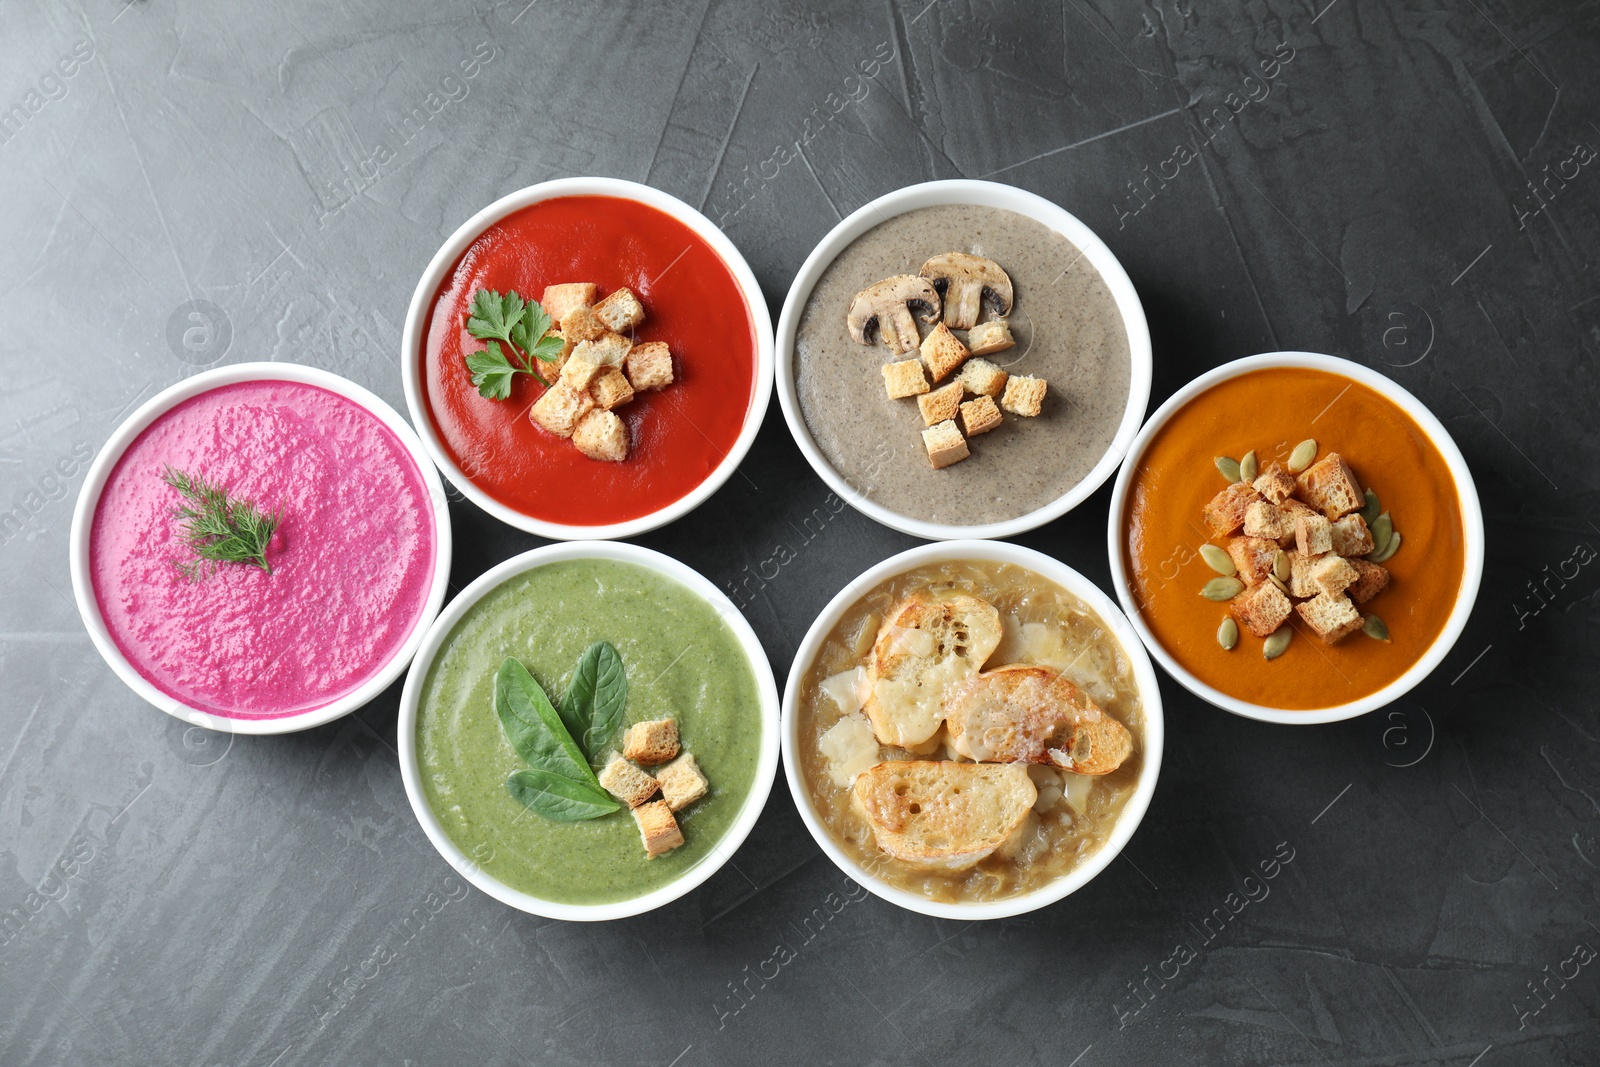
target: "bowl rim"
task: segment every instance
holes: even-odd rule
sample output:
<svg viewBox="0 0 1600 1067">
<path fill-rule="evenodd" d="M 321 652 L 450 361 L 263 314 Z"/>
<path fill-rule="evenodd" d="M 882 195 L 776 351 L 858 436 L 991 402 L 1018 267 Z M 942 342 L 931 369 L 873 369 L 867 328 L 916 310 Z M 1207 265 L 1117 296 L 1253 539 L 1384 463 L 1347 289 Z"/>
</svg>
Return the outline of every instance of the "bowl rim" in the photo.
<svg viewBox="0 0 1600 1067">
<path fill-rule="evenodd" d="M 770 400 L 774 361 L 772 322 L 766 300 L 749 265 L 732 241 L 705 215 L 678 198 L 644 184 L 617 178 L 577 176 L 540 182 L 502 196 L 464 221 L 433 255 L 415 287 L 404 320 L 401 348 L 402 384 L 409 414 L 430 459 L 454 487 L 481 509 L 510 526 L 553 540 L 615 539 L 636 536 L 681 518 L 704 502 L 724 484 L 748 453 L 763 421 Z M 757 342 L 750 400 L 739 436 L 713 471 L 687 494 L 645 515 L 614 523 L 591 525 L 554 523 L 522 512 L 494 499 L 471 480 L 449 456 L 429 415 L 421 373 L 422 351 L 435 294 L 463 252 L 491 226 L 512 213 L 550 198 L 587 195 L 613 197 L 635 201 L 661 211 L 692 229 L 723 260 L 743 293 Z"/>
<path fill-rule="evenodd" d="M 912 547 L 869 568 L 836 594 L 814 620 L 796 652 L 784 691 L 782 736 L 785 773 L 796 808 L 818 845 L 843 872 L 880 898 L 917 913 L 940 918 L 970 920 L 1007 918 L 1046 907 L 1077 891 L 1104 870 L 1122 851 L 1142 821 L 1154 797 L 1164 751 L 1164 713 L 1157 672 L 1117 604 L 1088 578 L 1064 563 L 1035 550 L 1005 542 L 971 539 L 954 539 Z M 971 903 L 939 903 L 888 884 L 844 852 L 821 822 L 800 770 L 797 750 L 799 690 L 823 641 L 847 609 L 880 582 L 926 563 L 971 560 L 1016 564 L 1058 585 L 1090 606 L 1115 636 L 1130 661 L 1139 688 L 1144 717 L 1143 764 L 1134 790 L 1104 845 L 1079 866 L 1037 890 L 995 901 Z"/>
<path fill-rule="evenodd" d="M 626 542 L 584 540 L 540 546 L 509 558 L 479 576 L 453 599 L 434 621 L 406 676 L 397 723 L 397 745 L 404 788 L 414 815 L 432 845 L 452 868 L 482 892 L 516 909 L 547 918 L 574 921 L 602 921 L 636 916 L 668 904 L 701 885 L 726 863 L 751 832 L 768 799 L 779 759 L 778 695 L 770 664 L 758 637 L 732 601 L 698 571 L 665 554 Z M 557 562 L 595 559 L 637 564 L 678 582 L 716 611 L 737 637 L 753 672 L 760 695 L 761 741 L 753 782 L 737 817 L 703 859 L 664 886 L 627 900 L 595 904 L 574 904 L 546 900 L 514 888 L 485 871 L 446 834 L 423 793 L 415 736 L 422 686 L 441 646 L 465 613 L 489 592 L 517 575 Z"/>
<path fill-rule="evenodd" d="M 1347 720 L 1392 703 L 1418 685 L 1445 659 L 1466 627 L 1480 587 L 1485 557 L 1485 534 L 1481 507 L 1474 481 L 1463 455 L 1441 422 L 1417 397 L 1387 376 L 1343 357 L 1300 351 L 1278 351 L 1240 358 L 1207 371 L 1179 389 L 1150 417 L 1133 444 L 1114 485 L 1108 516 L 1107 540 L 1113 583 L 1125 613 L 1148 650 L 1171 676 L 1196 696 L 1230 713 L 1260 721 L 1290 725 L 1313 725 Z M 1231 696 L 1198 679 L 1161 645 L 1138 612 L 1127 574 L 1122 519 L 1134 473 L 1150 441 L 1179 409 L 1216 384 L 1254 372 L 1273 368 L 1308 368 L 1338 375 L 1370 388 L 1396 405 L 1420 427 L 1443 458 L 1455 482 L 1463 529 L 1463 574 L 1456 603 L 1442 630 L 1422 656 L 1395 681 L 1368 696 L 1329 708 L 1302 710 L 1276 709 Z"/>
<path fill-rule="evenodd" d="M 1127 272 L 1103 240 L 1077 217 L 1048 199 L 1015 186 L 974 179 L 952 179 L 923 182 L 900 188 L 870 201 L 837 223 L 809 254 L 792 281 L 777 326 L 775 382 L 782 411 L 793 438 L 810 465 L 834 492 L 868 517 L 892 529 L 928 540 L 1004 538 L 1017 535 L 1059 518 L 1083 502 L 1111 477 L 1137 432 L 1149 399 L 1153 372 L 1151 339 L 1143 306 Z M 1128 338 L 1130 371 L 1128 399 L 1116 433 L 1098 462 L 1085 477 L 1054 500 L 1026 514 L 998 522 L 966 525 L 934 522 L 904 515 L 862 495 L 833 467 L 814 440 L 799 405 L 795 382 L 795 339 L 801 314 L 820 276 L 851 242 L 883 221 L 915 209 L 949 204 L 963 204 L 1009 210 L 1042 223 L 1073 243 L 1104 280 L 1120 312 Z"/>
<path fill-rule="evenodd" d="M 96 453 L 77 497 L 69 533 L 69 563 L 75 603 L 96 650 L 122 681 L 141 698 L 170 715 L 196 726 L 233 734 L 272 735 L 296 732 L 326 724 L 362 707 L 384 691 L 404 671 L 442 605 L 447 591 L 453 551 L 453 539 L 447 499 L 441 480 L 408 422 L 389 404 L 370 390 L 333 372 L 301 364 L 260 361 L 232 364 L 200 371 L 158 392 L 122 421 Z M 95 596 L 88 558 L 95 510 L 112 471 L 136 438 L 157 419 L 182 402 L 222 386 L 274 380 L 317 386 L 351 401 L 379 420 L 400 441 L 426 488 L 434 524 L 434 562 L 427 599 L 406 641 L 384 665 L 353 691 L 321 707 L 273 718 L 238 718 L 199 710 L 157 688 L 137 671 L 111 638 Z"/>
</svg>

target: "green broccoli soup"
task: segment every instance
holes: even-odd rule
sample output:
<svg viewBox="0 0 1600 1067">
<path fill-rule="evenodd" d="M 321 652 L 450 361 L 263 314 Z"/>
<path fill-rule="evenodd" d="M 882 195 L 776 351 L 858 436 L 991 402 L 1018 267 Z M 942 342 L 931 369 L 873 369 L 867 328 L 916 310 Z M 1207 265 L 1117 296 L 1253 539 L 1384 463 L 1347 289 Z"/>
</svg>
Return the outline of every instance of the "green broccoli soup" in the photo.
<svg viewBox="0 0 1600 1067">
<path fill-rule="evenodd" d="M 598 904 L 633 899 L 672 881 L 713 852 L 738 815 L 755 780 L 763 730 L 756 674 L 736 636 L 716 611 L 689 588 L 646 567 L 612 560 L 555 561 L 508 579 L 471 606 L 443 642 L 421 688 L 415 737 L 423 794 L 449 838 L 482 869 L 508 886 L 553 903 Z M 514 775 L 520 781 L 547 782 L 517 718 L 506 711 L 507 670 L 521 680 L 518 694 L 544 693 L 544 698 L 520 697 L 531 730 L 548 729 L 553 716 L 569 717 L 569 708 L 609 705 L 604 729 L 562 733 L 558 718 L 550 737 L 574 738 L 603 791 L 578 760 L 564 764 L 567 784 L 550 804 L 507 784 Z M 676 820 L 675 840 L 652 859 L 663 824 Z M 661 749 L 663 731 L 677 728 L 671 751 L 677 754 L 667 763 Z M 622 790 L 614 786 L 622 776 L 635 788 Z M 584 805 L 568 802 L 568 794 L 590 799 Z M 526 708 L 546 709 L 543 721 Z M 637 782 L 653 792 L 638 797 Z"/>
</svg>

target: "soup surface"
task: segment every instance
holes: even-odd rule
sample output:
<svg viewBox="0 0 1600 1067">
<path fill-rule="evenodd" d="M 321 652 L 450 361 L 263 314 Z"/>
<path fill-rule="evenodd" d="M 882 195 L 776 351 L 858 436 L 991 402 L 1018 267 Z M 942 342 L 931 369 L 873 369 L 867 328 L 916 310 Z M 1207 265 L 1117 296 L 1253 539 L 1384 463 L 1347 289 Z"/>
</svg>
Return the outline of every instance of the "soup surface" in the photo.
<svg viewBox="0 0 1600 1067">
<path fill-rule="evenodd" d="M 1136 787 L 1143 761 L 1144 711 L 1129 659 L 1098 616 L 1076 596 L 1023 567 L 980 561 L 961 561 L 920 566 L 883 582 L 849 608 L 826 638 L 806 674 L 797 704 L 800 767 L 819 817 L 843 852 L 895 887 L 941 902 L 987 902 L 1039 889 L 1067 873 L 1103 846 Z M 852 673 L 865 662 L 884 614 L 904 597 L 919 590 L 949 588 L 983 598 L 999 610 L 1005 635 L 986 665 L 1025 663 L 1054 667 L 1080 686 L 1102 710 L 1119 721 L 1134 735 L 1134 754 L 1109 775 L 1089 776 L 1041 766 L 1029 768 L 1040 798 L 1019 831 L 1007 844 L 969 870 L 929 872 L 901 864 L 878 849 L 870 826 L 851 804 L 853 774 L 881 760 L 958 759 L 942 726 L 932 742 L 932 753 L 920 757 L 900 748 L 879 745 L 869 733 L 846 751 L 830 732 L 849 716 L 858 716 Z"/>
<path fill-rule="evenodd" d="M 1301 710 L 1335 707 L 1378 691 L 1408 670 L 1438 637 L 1454 607 L 1464 573 L 1464 541 L 1457 487 L 1443 458 L 1422 429 L 1399 407 L 1375 392 L 1340 375 L 1303 367 L 1254 371 L 1218 384 L 1177 410 L 1139 458 L 1124 514 L 1130 572 L 1125 576 L 1141 616 L 1164 648 L 1198 679 L 1231 696 L 1269 708 Z M 1314 437 L 1324 454 L 1336 450 L 1353 467 L 1362 485 L 1375 490 L 1403 536 L 1403 546 L 1383 564 L 1392 575 L 1388 586 L 1360 609 L 1383 618 L 1392 640 L 1385 644 L 1358 633 L 1333 646 L 1324 645 L 1294 616 L 1295 635 L 1284 655 L 1266 662 L 1251 641 L 1225 653 L 1215 637 L 1228 606 L 1204 600 L 1196 592 L 1214 575 L 1197 551 L 1210 537 L 1201 517 L 1204 506 L 1225 484 L 1212 465 L 1212 456 L 1238 456 L 1256 448 L 1263 468 L 1271 461 L 1284 463 L 1298 442 Z"/>
<path fill-rule="evenodd" d="M 683 585 L 644 567 L 615 560 L 554 562 L 511 578 L 476 602 L 449 633 L 429 670 L 420 698 L 416 735 L 419 770 L 428 804 L 453 842 L 488 873 L 515 889 L 554 902 L 589 904 L 631 899 L 666 884 L 711 854 L 741 810 L 754 781 L 762 733 L 760 697 L 754 672 L 736 636 L 710 606 Z M 495 673 L 506 656 L 519 659 L 553 698 L 563 691 L 580 654 L 595 640 L 609 640 L 620 653 L 628 678 L 626 723 L 676 717 L 683 749 L 694 755 L 710 786 L 709 794 L 677 814 L 686 844 L 648 860 L 634 819 L 626 809 L 587 821 L 555 822 L 524 807 L 506 789 L 508 775 L 526 767 L 504 734 L 493 704 Z"/>
<path fill-rule="evenodd" d="M 569 525 L 604 525 L 652 513 L 690 493 L 711 474 L 736 443 L 755 391 L 756 337 L 748 306 L 734 275 L 714 250 L 688 227 L 653 207 L 620 197 L 578 196 L 542 201 L 514 213 L 489 227 L 464 253 L 435 296 L 421 359 L 427 413 L 447 452 L 476 487 L 511 509 L 546 521 Z M 536 302 L 548 284 L 594 282 L 604 294 L 626 286 L 638 296 L 647 314 L 638 339 L 670 344 L 676 379 L 670 389 L 640 395 L 615 411 L 627 425 L 632 447 L 625 462 L 593 461 L 529 420 L 529 409 L 545 389 L 529 375 L 518 374 L 507 400 L 481 397 L 465 364 L 465 355 L 485 347 L 464 328 L 476 290 L 513 291 Z"/>
<path fill-rule="evenodd" d="M 1104 280 L 1073 243 L 1040 222 L 1008 210 L 962 205 L 943 205 L 914 210 L 891 218 L 856 238 L 823 272 L 807 301 L 796 330 L 795 380 L 799 405 L 812 436 L 832 467 L 858 492 L 897 513 L 925 521 L 959 525 L 987 524 L 1017 518 L 1052 503 L 1088 475 L 1111 445 L 1126 408 L 1132 375 L 1125 323 Z M 924 424 L 915 403 L 888 398 L 879 366 L 901 359 L 880 343 L 865 347 L 851 339 L 845 315 L 857 291 L 895 274 L 916 274 L 928 258 L 952 250 L 993 258 L 1013 279 L 1014 308 L 1009 317 L 1016 346 L 986 357 L 1008 371 L 1045 378 L 1050 386 L 1042 413 L 1033 419 L 1006 415 L 1002 427 L 971 440 L 971 458 L 934 471 L 918 436 Z M 925 336 L 933 327 L 918 323 Z"/>
<path fill-rule="evenodd" d="M 98 502 L 90 537 L 90 566 L 96 599 L 113 640 L 134 668 L 161 691 L 207 713 L 236 718 L 270 718 L 321 708 L 359 687 L 393 658 L 411 635 L 427 603 L 434 567 L 436 531 L 428 490 L 410 452 L 377 417 L 340 395 L 302 382 L 266 381 L 224 385 L 184 401 L 156 419 L 134 440 L 115 466 Z M 189 580 L 178 565 L 194 559 L 174 510 L 184 498 L 162 478 L 168 465 L 285 516 L 266 550 L 271 574 L 249 563 L 223 563 L 201 580 Z"/>
</svg>

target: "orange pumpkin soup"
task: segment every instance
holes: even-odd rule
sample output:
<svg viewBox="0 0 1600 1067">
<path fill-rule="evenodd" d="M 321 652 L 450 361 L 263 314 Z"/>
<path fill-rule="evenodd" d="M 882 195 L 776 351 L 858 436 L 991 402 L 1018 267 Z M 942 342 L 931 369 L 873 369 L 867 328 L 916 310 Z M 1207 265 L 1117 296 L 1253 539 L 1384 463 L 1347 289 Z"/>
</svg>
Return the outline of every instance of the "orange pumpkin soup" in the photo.
<svg viewBox="0 0 1600 1067">
<path fill-rule="evenodd" d="M 1455 605 L 1464 573 L 1464 534 L 1456 484 L 1441 454 L 1423 431 L 1397 404 L 1342 375 L 1304 368 L 1272 368 L 1250 372 L 1214 386 L 1178 409 L 1150 442 L 1137 464 L 1124 515 L 1129 573 L 1124 575 L 1143 620 L 1163 647 L 1195 677 L 1227 695 L 1265 707 L 1300 710 L 1328 708 L 1354 701 L 1386 687 L 1417 662 L 1440 634 Z M 1256 449 L 1263 471 L 1273 462 L 1286 466 L 1297 443 L 1315 437 L 1320 455 L 1338 451 L 1353 469 L 1360 484 L 1375 491 L 1403 537 L 1401 547 L 1382 564 L 1390 571 L 1390 584 L 1359 609 L 1386 622 L 1391 641 L 1384 643 L 1357 632 L 1332 647 L 1318 639 L 1298 616 L 1290 616 L 1295 633 L 1286 652 L 1270 662 L 1262 656 L 1262 643 L 1246 635 L 1230 652 L 1216 638 L 1230 605 L 1202 599 L 1198 591 L 1216 574 L 1199 554 L 1200 545 L 1220 542 L 1201 518 L 1204 507 L 1226 484 L 1213 464 L 1213 456 L 1239 457 Z"/>
</svg>

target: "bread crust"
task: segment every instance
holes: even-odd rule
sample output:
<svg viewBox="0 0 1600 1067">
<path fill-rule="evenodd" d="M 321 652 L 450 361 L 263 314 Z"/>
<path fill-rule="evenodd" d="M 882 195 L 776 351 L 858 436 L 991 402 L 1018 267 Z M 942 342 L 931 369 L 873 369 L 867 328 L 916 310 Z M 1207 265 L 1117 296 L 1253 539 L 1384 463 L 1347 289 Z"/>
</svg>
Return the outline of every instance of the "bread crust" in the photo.
<svg viewBox="0 0 1600 1067">
<path fill-rule="evenodd" d="M 945 723 L 954 751 L 973 760 L 994 762 L 1045 764 L 1089 775 L 1102 775 L 1117 769 L 1133 752 L 1133 736 L 1124 725 L 1100 709 L 1082 689 L 1054 668 L 1014 663 L 980 673 L 955 692 L 948 703 Z"/>
<path fill-rule="evenodd" d="M 632 809 L 648 858 L 652 859 L 684 844 L 683 835 L 674 815 L 666 801 L 655 800 Z"/>
<path fill-rule="evenodd" d="M 670 348 L 666 342 L 645 342 L 631 347 L 625 359 L 625 371 L 632 388 L 637 392 L 653 391 L 663 388 L 675 381 Z"/>
<path fill-rule="evenodd" d="M 945 692 L 915 693 L 928 681 L 949 683 L 948 674 L 960 682 L 980 669 L 1002 640 L 1002 627 L 998 610 L 980 597 L 951 592 L 939 595 L 921 590 L 903 599 L 884 616 L 867 662 L 868 695 L 863 707 L 881 743 L 903 746 L 920 744 L 935 735 L 944 718 Z M 940 666 L 954 659 L 954 666 Z"/>
<path fill-rule="evenodd" d="M 1251 486 L 1242 482 L 1235 482 L 1222 489 L 1203 507 L 1203 518 L 1215 535 L 1225 537 L 1238 533 L 1244 525 L 1246 513 L 1251 504 L 1265 499 Z"/>
<path fill-rule="evenodd" d="M 1263 581 L 1248 588 L 1230 601 L 1230 610 L 1240 624 L 1257 637 L 1265 638 L 1275 632 L 1288 617 L 1294 606 L 1291 600 L 1271 581 Z"/>
<path fill-rule="evenodd" d="M 852 807 L 867 823 L 879 848 L 896 860 L 919 869 L 950 871 L 968 869 L 992 854 L 1023 824 L 1037 798 L 1037 790 L 1023 765 L 982 764 L 947 761 L 896 761 L 876 764 L 858 776 L 852 788 Z"/>
<path fill-rule="evenodd" d="M 680 752 L 679 737 L 676 719 L 668 719 L 642 721 L 631 726 L 624 733 L 624 758 L 646 766 L 663 764 L 673 759 Z"/>
<path fill-rule="evenodd" d="M 1353 471 L 1337 452 L 1332 452 L 1300 474 L 1296 480 L 1299 497 L 1313 507 L 1318 508 L 1331 522 L 1365 506 L 1365 494 Z"/>
</svg>

